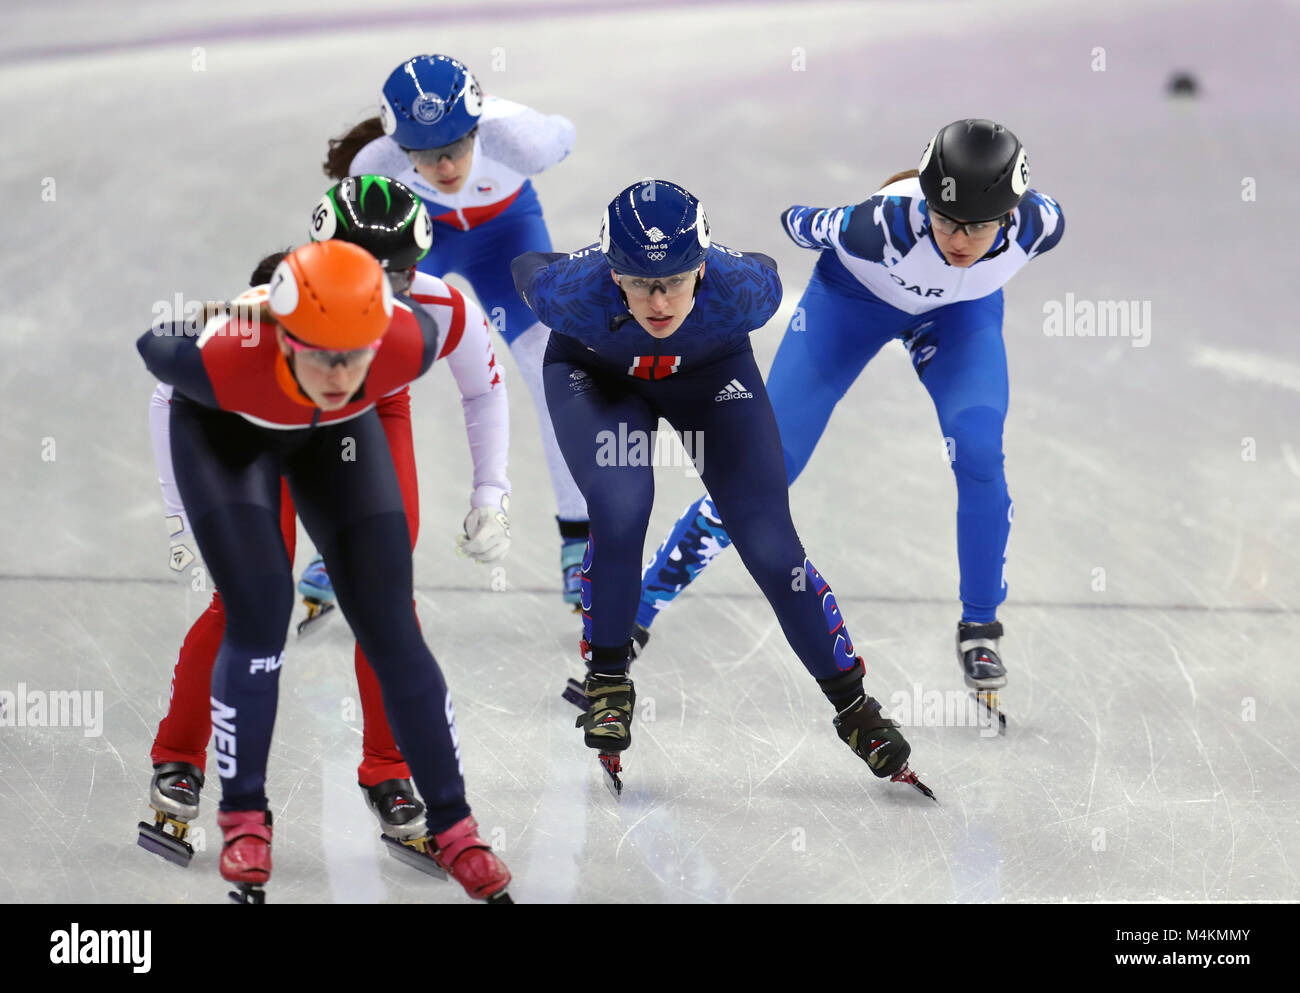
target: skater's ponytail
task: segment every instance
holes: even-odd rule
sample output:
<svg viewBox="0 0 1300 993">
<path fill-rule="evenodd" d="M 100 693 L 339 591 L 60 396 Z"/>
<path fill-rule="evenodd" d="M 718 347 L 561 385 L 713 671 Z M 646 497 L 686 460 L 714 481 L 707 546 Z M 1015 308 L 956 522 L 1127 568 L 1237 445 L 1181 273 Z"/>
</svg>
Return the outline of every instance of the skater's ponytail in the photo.
<svg viewBox="0 0 1300 993">
<path fill-rule="evenodd" d="M 911 178 L 919 178 L 919 173 L 917 169 L 913 168 L 896 173 L 883 182 L 880 186 L 881 189 L 901 180 Z"/>
<path fill-rule="evenodd" d="M 350 174 L 351 162 L 362 148 L 372 141 L 385 135 L 380 117 L 376 116 L 362 121 L 353 127 L 341 137 L 329 139 L 327 156 L 323 163 L 323 171 L 331 180 L 342 180 Z"/>
<path fill-rule="evenodd" d="M 264 299 L 254 307 L 250 300 L 239 299 L 235 301 L 209 301 L 204 303 L 202 310 L 198 317 L 197 328 L 201 330 L 213 317 L 226 316 L 236 319 L 241 317 L 249 321 L 255 321 L 264 326 L 270 326 L 278 323 Z M 254 288 L 268 284 L 276 268 L 292 249 L 287 249 L 271 253 L 261 259 L 250 276 L 249 287 Z"/>
<path fill-rule="evenodd" d="M 268 328 L 275 326 L 278 322 L 275 316 L 271 311 L 267 302 L 263 301 L 255 305 L 244 301 L 209 301 L 204 304 L 199 320 L 196 325 L 196 333 L 206 327 L 208 322 L 215 317 L 229 317 L 232 321 L 243 318 L 246 322 Z"/>
</svg>

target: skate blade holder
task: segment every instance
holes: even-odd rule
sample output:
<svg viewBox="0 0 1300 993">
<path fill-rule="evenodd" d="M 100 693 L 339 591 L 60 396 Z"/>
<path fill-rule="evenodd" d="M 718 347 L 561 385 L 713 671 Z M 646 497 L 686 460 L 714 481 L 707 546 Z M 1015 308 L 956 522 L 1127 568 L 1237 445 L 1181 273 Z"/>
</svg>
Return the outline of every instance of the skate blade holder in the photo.
<svg viewBox="0 0 1300 993">
<path fill-rule="evenodd" d="M 972 691 L 974 697 L 982 715 L 987 715 L 987 722 L 981 718 L 980 727 L 992 727 L 996 721 L 997 734 L 1005 736 L 1007 728 L 1007 717 L 1000 709 L 998 689 L 977 689 Z"/>
<path fill-rule="evenodd" d="M 506 904 L 513 905 L 514 901 L 505 889 L 485 898 L 485 902 L 490 905 L 495 905 Z"/>
<path fill-rule="evenodd" d="M 227 897 L 235 904 L 265 905 L 265 893 L 262 883 L 237 883 L 238 889 L 227 892 Z"/>
<path fill-rule="evenodd" d="M 937 798 L 931 789 L 918 779 L 915 773 L 909 767 L 906 763 L 897 772 L 890 777 L 891 782 L 902 782 L 910 785 L 929 798 L 937 803 Z"/>
<path fill-rule="evenodd" d="M 584 712 L 588 709 L 589 702 L 582 684 L 573 679 L 568 679 L 561 697 Z"/>
<path fill-rule="evenodd" d="M 326 602 L 310 597 L 305 597 L 303 602 L 307 609 L 307 615 L 305 619 L 299 622 L 296 628 L 296 633 L 300 638 L 306 631 L 313 630 L 334 610 L 336 606 L 334 602 Z"/>
<path fill-rule="evenodd" d="M 623 789 L 623 783 L 620 777 L 621 769 L 621 753 L 611 752 L 602 752 L 597 754 L 605 777 L 605 785 L 615 800 L 620 800 Z"/>
<path fill-rule="evenodd" d="M 393 857 L 418 870 L 443 881 L 448 878 L 446 871 L 441 868 L 434 859 L 426 837 L 405 842 L 381 833 L 381 839 Z"/>
<path fill-rule="evenodd" d="M 185 839 L 188 829 L 186 822 L 179 821 L 154 807 L 156 820 L 151 824 L 144 821 L 138 822 L 138 845 L 146 850 L 159 856 L 183 868 L 188 867 L 193 857 L 193 848 Z M 165 829 L 169 824 L 173 828 L 171 833 Z"/>
</svg>

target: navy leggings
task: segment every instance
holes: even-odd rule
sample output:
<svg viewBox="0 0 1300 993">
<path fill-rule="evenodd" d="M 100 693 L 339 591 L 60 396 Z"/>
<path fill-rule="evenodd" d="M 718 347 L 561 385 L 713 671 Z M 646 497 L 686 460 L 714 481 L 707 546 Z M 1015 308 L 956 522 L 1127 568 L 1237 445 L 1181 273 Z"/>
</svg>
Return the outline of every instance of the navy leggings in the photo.
<svg viewBox="0 0 1300 993">
<path fill-rule="evenodd" d="M 818 679 L 832 678 L 854 667 L 854 649 L 831 590 L 807 559 L 791 519 L 784 458 L 775 418 L 750 345 L 720 359 L 652 381 L 600 369 L 581 358 L 582 346 L 575 348 L 553 332 L 543 370 L 549 409 L 566 462 L 589 507 L 590 539 L 583 580 L 584 636 L 596 651 L 596 662 L 615 657 L 630 638 L 639 601 L 643 546 L 654 497 L 653 467 L 640 457 L 638 445 L 665 418 L 679 434 L 684 449 L 692 454 L 746 567 L 773 608 L 787 640 L 806 668 Z M 621 668 L 605 662 L 600 671 Z"/>
<path fill-rule="evenodd" d="M 226 605 L 227 624 L 212 676 L 212 717 L 217 764 L 222 783 L 222 810 L 266 809 L 266 765 L 276 710 L 279 669 L 294 601 L 294 578 L 279 526 L 280 475 L 287 479 L 299 516 L 324 559 L 341 608 L 377 676 L 394 737 L 427 804 L 429 830 L 439 832 L 469 815 L 451 703 L 443 677 L 419 630 L 413 607 L 411 543 L 401 494 L 385 434 L 375 410 L 337 425 L 285 431 L 257 427 L 235 414 L 206 408 L 176 393 L 171 408 L 171 448 L 178 486 L 204 561 Z"/>
</svg>

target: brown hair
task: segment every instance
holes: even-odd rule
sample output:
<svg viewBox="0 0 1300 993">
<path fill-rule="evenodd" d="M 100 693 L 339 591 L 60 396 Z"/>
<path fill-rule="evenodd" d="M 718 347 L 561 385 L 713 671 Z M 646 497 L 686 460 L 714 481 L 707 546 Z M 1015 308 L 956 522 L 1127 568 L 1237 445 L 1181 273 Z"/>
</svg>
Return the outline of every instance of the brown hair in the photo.
<svg viewBox="0 0 1300 993">
<path fill-rule="evenodd" d="M 200 330 L 215 316 L 229 316 L 232 320 L 243 317 L 268 326 L 278 323 L 266 302 L 260 304 L 255 313 L 248 303 L 236 303 L 229 301 L 206 301 L 196 321 L 197 326 Z M 285 249 L 268 254 L 260 260 L 250 277 L 249 283 L 250 287 L 255 287 L 268 283 L 275 269 L 291 250 Z"/>
<path fill-rule="evenodd" d="M 293 250 L 291 248 L 274 252 L 264 257 L 260 260 L 250 276 L 249 287 L 256 287 L 270 282 L 271 277 L 280 262 Z"/>
<path fill-rule="evenodd" d="M 322 165 L 323 170 L 327 177 L 333 180 L 340 180 L 348 176 L 352 160 L 364 146 L 375 139 L 384 136 L 384 131 L 380 118 L 376 116 L 362 121 L 354 126 L 344 136 L 329 139 L 327 155 Z"/>
<path fill-rule="evenodd" d="M 896 182 L 904 179 L 920 177 L 917 169 L 913 168 L 896 173 L 890 177 L 881 184 L 881 189 Z"/>
</svg>

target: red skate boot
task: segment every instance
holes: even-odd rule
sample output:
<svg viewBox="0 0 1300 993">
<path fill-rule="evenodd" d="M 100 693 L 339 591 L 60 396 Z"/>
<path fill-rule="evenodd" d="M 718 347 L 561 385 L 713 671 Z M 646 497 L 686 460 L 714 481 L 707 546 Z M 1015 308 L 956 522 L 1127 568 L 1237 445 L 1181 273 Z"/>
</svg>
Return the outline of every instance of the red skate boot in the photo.
<svg viewBox="0 0 1300 993">
<path fill-rule="evenodd" d="M 238 884 L 240 890 L 228 892 L 228 896 L 236 903 L 249 904 L 263 904 L 266 896 L 261 886 L 268 881 L 271 871 L 272 816 L 270 810 L 218 812 L 218 823 L 223 833 L 223 847 L 220 862 L 221 875 L 228 881 Z"/>
<path fill-rule="evenodd" d="M 469 816 L 446 830 L 433 836 L 434 849 L 431 853 L 434 861 L 460 883 L 471 897 L 485 900 L 490 904 L 509 904 L 514 903 L 505 889 L 511 880 L 510 872 L 504 863 L 477 834 L 477 825 L 473 817 Z"/>
</svg>

